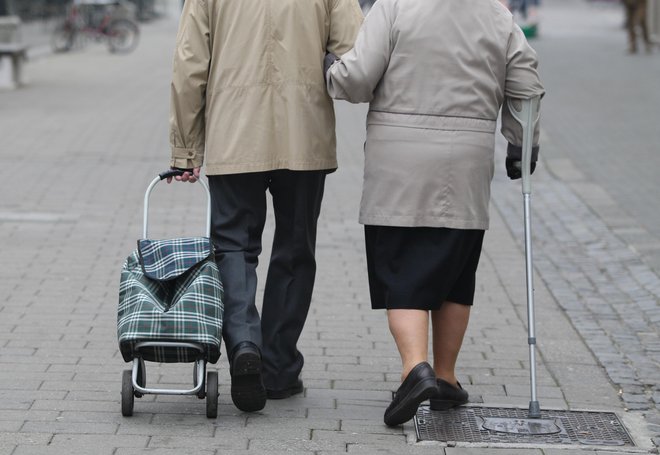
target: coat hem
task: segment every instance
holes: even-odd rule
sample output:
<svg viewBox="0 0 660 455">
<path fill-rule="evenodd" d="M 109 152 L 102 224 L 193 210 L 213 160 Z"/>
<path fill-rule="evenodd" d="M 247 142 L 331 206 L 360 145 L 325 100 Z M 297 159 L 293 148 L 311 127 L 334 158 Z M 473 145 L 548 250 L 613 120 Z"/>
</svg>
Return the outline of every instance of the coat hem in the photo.
<svg viewBox="0 0 660 455">
<path fill-rule="evenodd" d="M 359 219 L 359 223 L 365 225 L 393 226 L 394 227 L 430 227 L 473 230 L 489 230 L 489 220 L 482 221 L 478 220 L 468 220 L 456 219 L 440 216 L 396 216 L 360 215 Z"/>
<path fill-rule="evenodd" d="M 285 169 L 295 171 L 312 171 L 321 170 L 334 171 L 338 166 L 336 160 L 327 160 L 315 162 L 290 162 L 286 161 L 273 161 L 269 162 L 245 164 L 246 163 L 232 165 L 232 164 L 207 164 L 205 171 L 206 175 L 216 175 L 235 174 L 272 171 Z"/>
</svg>

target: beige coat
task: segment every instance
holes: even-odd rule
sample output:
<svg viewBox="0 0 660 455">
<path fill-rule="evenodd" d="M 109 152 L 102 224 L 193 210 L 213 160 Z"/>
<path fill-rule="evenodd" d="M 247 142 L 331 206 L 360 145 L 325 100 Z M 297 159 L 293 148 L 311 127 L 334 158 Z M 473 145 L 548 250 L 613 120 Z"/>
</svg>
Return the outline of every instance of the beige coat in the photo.
<svg viewBox="0 0 660 455">
<path fill-rule="evenodd" d="M 487 229 L 490 186 L 493 174 L 494 136 L 499 111 L 506 97 L 527 98 L 544 93 L 537 71 L 537 57 L 509 12 L 496 0 L 378 0 L 367 16 L 353 48 L 329 69 L 327 86 L 331 96 L 353 102 L 371 102 L 367 122 L 364 183 L 359 222 L 372 225 L 445 227 L 460 229 Z M 522 133 L 520 128 L 507 111 L 503 115 L 502 132 L 511 144 L 510 155 L 519 157 Z M 537 125 L 535 144 L 539 143 Z"/>
<path fill-rule="evenodd" d="M 265 171 L 277 169 L 316 170 L 336 168 L 334 112 L 332 102 L 326 91 L 323 74 L 323 61 L 326 50 L 341 56 L 352 47 L 363 18 L 357 0 L 187 0 L 182 14 L 176 45 L 171 93 L 170 139 L 173 167 L 190 168 L 205 164 L 208 175 Z"/>
</svg>

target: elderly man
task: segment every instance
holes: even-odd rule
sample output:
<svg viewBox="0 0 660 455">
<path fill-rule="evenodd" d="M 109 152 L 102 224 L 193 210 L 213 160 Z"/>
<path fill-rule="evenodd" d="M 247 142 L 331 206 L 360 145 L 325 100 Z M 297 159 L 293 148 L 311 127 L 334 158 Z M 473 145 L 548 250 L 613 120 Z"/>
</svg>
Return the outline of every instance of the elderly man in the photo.
<svg viewBox="0 0 660 455">
<path fill-rule="evenodd" d="M 265 406 L 266 398 L 281 399 L 303 391 L 300 375 L 304 359 L 296 346 L 309 309 L 315 276 L 315 253 L 316 231 L 326 174 L 337 168 L 334 110 L 324 85 L 323 62 L 326 51 L 340 56 L 351 49 L 362 21 L 362 14 L 357 0 L 189 0 L 185 1 L 176 46 L 171 97 L 171 167 L 189 170 L 176 179 L 195 182 L 204 162 L 212 196 L 212 234 L 225 291 L 224 338 L 230 362 L 232 400 L 243 411 L 258 411 Z M 256 270 L 266 216 L 266 190 L 272 194 L 275 219 L 275 231 L 260 317 L 255 304 L 257 281 Z"/>
</svg>

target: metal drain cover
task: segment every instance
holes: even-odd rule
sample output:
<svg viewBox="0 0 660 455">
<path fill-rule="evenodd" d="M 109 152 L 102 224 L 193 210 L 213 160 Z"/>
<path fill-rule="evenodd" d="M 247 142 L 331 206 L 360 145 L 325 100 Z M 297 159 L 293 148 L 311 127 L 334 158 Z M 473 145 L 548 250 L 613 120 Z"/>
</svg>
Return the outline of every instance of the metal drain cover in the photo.
<svg viewBox="0 0 660 455">
<path fill-rule="evenodd" d="M 420 406 L 414 420 L 418 441 L 464 442 L 473 443 L 582 445 L 617 446 L 635 446 L 634 442 L 616 414 L 609 412 L 569 411 L 555 410 L 541 410 L 541 419 L 528 419 L 526 409 L 467 406 L 445 411 L 433 411 L 427 406 Z"/>
<path fill-rule="evenodd" d="M 554 420 L 540 419 L 536 419 L 498 418 L 487 418 L 483 419 L 482 428 L 490 431 L 506 433 L 521 434 L 536 435 L 553 434 L 561 432 L 561 428 L 556 424 Z"/>
</svg>

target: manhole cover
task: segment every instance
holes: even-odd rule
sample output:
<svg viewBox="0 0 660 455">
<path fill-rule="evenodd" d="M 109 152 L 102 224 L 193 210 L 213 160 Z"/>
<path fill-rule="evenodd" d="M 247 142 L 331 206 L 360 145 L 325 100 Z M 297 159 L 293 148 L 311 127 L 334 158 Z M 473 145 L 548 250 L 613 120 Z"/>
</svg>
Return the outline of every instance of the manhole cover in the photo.
<svg viewBox="0 0 660 455">
<path fill-rule="evenodd" d="M 561 432 L 561 428 L 556 424 L 554 420 L 538 419 L 499 418 L 494 418 L 488 417 L 484 419 L 482 426 L 486 430 L 506 433 L 536 435 L 553 434 Z"/>
<path fill-rule="evenodd" d="M 471 406 L 445 411 L 433 411 L 427 406 L 420 406 L 414 421 L 418 440 L 425 441 L 489 443 L 580 445 L 619 446 L 636 446 L 616 414 L 607 412 L 566 411 L 556 410 L 541 410 L 541 419 L 527 419 L 527 409 L 478 407 Z"/>
</svg>

